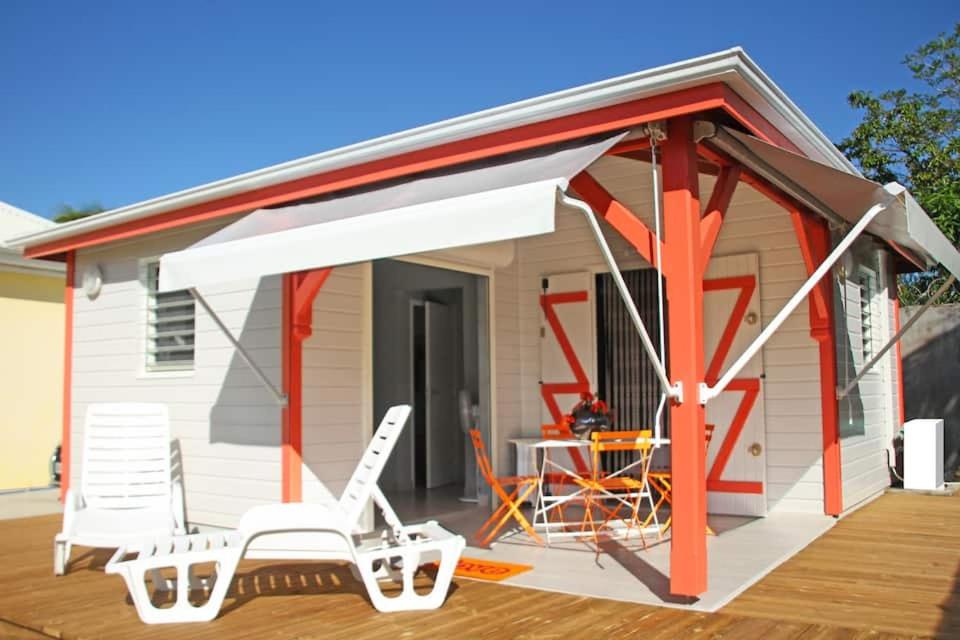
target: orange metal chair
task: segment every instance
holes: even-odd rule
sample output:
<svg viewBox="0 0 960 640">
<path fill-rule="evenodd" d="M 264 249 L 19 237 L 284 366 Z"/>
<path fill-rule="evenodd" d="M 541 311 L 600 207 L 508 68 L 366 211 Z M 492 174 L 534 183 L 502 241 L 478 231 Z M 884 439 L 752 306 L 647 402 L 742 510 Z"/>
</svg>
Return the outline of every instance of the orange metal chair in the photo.
<svg viewBox="0 0 960 640">
<path fill-rule="evenodd" d="M 500 505 L 475 534 L 475 538 L 483 546 L 487 546 L 512 516 L 532 539 L 542 545 L 542 540 L 536 533 L 530 523 L 521 511 L 521 507 L 525 501 L 538 486 L 539 481 L 537 476 L 517 476 L 499 477 L 495 476 L 480 431 L 475 429 L 469 432 L 474 449 L 478 467 L 484 479 L 500 500 Z M 511 493 L 506 492 L 508 487 L 514 487 Z"/>
<path fill-rule="evenodd" d="M 639 516 L 639 511 L 643 498 L 647 499 L 653 511 L 654 505 L 648 482 L 648 472 L 653 446 L 651 430 L 640 431 L 596 432 L 591 434 L 591 451 L 594 474 L 575 483 L 585 490 L 585 512 L 581 531 L 585 532 L 589 528 L 593 539 L 596 543 L 601 530 L 609 526 L 610 521 L 618 518 L 623 507 L 629 506 L 631 513 L 627 519 L 627 533 L 636 526 L 640 533 L 642 544 L 646 549 L 646 542 Z M 640 455 L 634 466 L 640 469 L 640 478 L 624 474 L 601 475 L 600 454 L 614 451 L 636 451 Z M 594 517 L 594 509 L 603 517 L 599 520 Z M 612 507 L 604 503 L 610 500 L 615 501 Z M 656 514 L 652 511 L 651 518 Z"/>
<path fill-rule="evenodd" d="M 659 498 L 654 506 L 654 513 L 650 514 L 644 523 L 644 526 L 648 525 L 656 511 L 665 503 L 672 506 L 672 471 L 661 471 L 657 472 L 650 472 L 649 477 L 650 484 L 659 494 Z M 709 459 L 709 448 L 715 428 L 714 424 L 705 424 L 705 456 Z M 661 534 L 666 532 L 670 528 L 672 521 L 672 510 L 670 514 L 662 527 Z M 706 531 L 708 535 L 717 535 L 707 524 Z"/>
</svg>

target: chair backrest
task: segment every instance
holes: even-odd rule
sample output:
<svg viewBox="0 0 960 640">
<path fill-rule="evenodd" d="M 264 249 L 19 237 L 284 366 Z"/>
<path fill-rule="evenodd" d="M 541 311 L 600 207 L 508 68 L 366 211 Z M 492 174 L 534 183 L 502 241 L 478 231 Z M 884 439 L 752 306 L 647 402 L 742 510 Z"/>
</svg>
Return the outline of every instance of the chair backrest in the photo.
<svg viewBox="0 0 960 640">
<path fill-rule="evenodd" d="M 397 405 L 388 409 L 353 473 L 339 500 L 339 505 L 345 514 L 349 523 L 358 523 L 363 513 L 388 459 L 408 419 L 411 409 L 410 405 Z"/>
<path fill-rule="evenodd" d="M 543 424 L 541 427 L 541 435 L 543 439 L 571 440 L 576 438 L 569 425 L 563 423 L 558 424 Z M 589 474 L 590 470 L 579 449 L 575 447 L 571 447 L 566 449 L 573 463 L 575 471 L 581 475 Z"/>
<path fill-rule="evenodd" d="M 497 482 L 483 441 L 482 433 L 476 429 L 471 429 L 469 433 L 473 447 L 478 468 L 482 476 L 488 485 L 492 486 Z"/>
<path fill-rule="evenodd" d="M 599 455 L 604 452 L 623 451 L 639 451 L 644 460 L 649 456 L 653 445 L 651 430 L 639 430 L 637 431 L 629 431 L 593 432 L 591 436 L 591 450 L 593 457 L 594 468 L 599 471 L 600 467 Z"/>
<path fill-rule="evenodd" d="M 105 403 L 88 405 L 84 426 L 80 490 L 87 507 L 98 509 L 122 509 L 171 508 L 171 450 L 169 417 L 166 405 L 151 403 Z"/>
</svg>

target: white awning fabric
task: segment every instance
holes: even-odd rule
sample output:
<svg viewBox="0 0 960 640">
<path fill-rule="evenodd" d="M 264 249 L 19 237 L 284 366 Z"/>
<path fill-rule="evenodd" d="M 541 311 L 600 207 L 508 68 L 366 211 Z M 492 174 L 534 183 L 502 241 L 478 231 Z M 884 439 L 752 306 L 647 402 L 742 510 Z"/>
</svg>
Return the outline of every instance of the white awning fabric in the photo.
<svg viewBox="0 0 960 640">
<path fill-rule="evenodd" d="M 613 136 L 560 145 L 378 187 L 344 193 L 286 207 L 256 210 L 186 249 L 161 256 L 159 286 L 162 291 L 195 288 L 210 284 L 494 242 L 553 232 L 559 193 L 567 189 L 569 179 L 582 171 L 627 134 L 621 133 Z"/>
<path fill-rule="evenodd" d="M 960 253 L 943 234 L 911 195 L 899 185 L 882 186 L 875 182 L 836 169 L 767 143 L 754 137 L 726 127 L 720 127 L 716 136 L 707 139 L 707 143 L 714 144 L 776 183 L 777 178 L 769 174 L 774 173 L 788 184 L 785 190 L 799 192 L 791 194 L 815 211 L 830 218 L 838 217 L 854 225 L 871 206 L 884 202 L 892 192 L 898 194 L 887 211 L 879 215 L 866 227 L 865 231 L 888 242 L 896 249 L 919 261 L 927 269 L 938 263 L 955 275 L 960 276 Z"/>
</svg>

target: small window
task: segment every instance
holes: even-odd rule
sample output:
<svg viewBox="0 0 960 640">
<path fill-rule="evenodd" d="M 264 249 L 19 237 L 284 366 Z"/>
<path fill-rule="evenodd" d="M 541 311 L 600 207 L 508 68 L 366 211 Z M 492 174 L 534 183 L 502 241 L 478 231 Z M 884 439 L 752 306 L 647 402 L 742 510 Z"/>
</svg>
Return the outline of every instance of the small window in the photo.
<svg viewBox="0 0 960 640">
<path fill-rule="evenodd" d="M 875 318 L 873 311 L 873 304 L 877 291 L 877 285 L 876 274 L 868 269 L 861 267 L 858 273 L 858 284 L 860 291 L 860 303 L 861 335 L 863 364 L 867 363 L 874 355 Z"/>
<path fill-rule="evenodd" d="M 146 264 L 147 305 L 146 342 L 146 369 L 152 371 L 192 369 L 194 364 L 195 344 L 195 302 L 188 290 L 158 293 L 159 261 Z"/>
</svg>

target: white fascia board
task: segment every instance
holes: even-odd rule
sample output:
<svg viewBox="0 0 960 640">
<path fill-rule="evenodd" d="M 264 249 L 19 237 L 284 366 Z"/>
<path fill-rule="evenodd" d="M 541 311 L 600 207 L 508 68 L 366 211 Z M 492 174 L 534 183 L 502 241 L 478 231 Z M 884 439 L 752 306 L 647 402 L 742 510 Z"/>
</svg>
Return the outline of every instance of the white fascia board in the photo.
<svg viewBox="0 0 960 640">
<path fill-rule="evenodd" d="M 58 226 L 50 230 L 20 236 L 9 241 L 10 246 L 22 249 L 131 221 L 304 177 L 532 123 L 715 82 L 725 82 L 808 155 L 851 173 L 857 172 L 824 135 L 741 49 L 737 47 L 723 51 L 494 108 L 354 144 L 133 204 Z"/>
<path fill-rule="evenodd" d="M 64 263 L 54 261 L 24 258 L 19 252 L 7 250 L 0 248 L 0 271 L 34 274 L 37 275 L 57 274 L 62 275 L 66 272 Z"/>
</svg>

